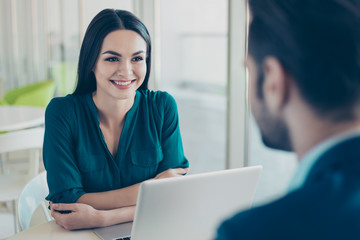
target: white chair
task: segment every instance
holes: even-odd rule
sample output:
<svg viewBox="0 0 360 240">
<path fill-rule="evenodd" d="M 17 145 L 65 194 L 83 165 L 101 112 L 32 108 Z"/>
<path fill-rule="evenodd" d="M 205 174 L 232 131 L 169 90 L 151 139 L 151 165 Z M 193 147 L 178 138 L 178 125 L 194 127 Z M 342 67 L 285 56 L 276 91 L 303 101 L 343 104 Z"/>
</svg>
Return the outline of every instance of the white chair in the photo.
<svg viewBox="0 0 360 240">
<path fill-rule="evenodd" d="M 42 148 L 44 135 L 44 127 L 37 127 L 39 128 L 34 128 L 0 134 L 0 154 L 14 151 L 21 150 L 31 149 L 30 154 L 30 159 L 29 164 L 28 171 L 27 175 L 13 172 L 8 174 L 4 174 L 0 175 L 0 202 L 11 202 L 14 219 L 14 226 L 15 232 L 18 232 L 18 227 L 16 217 L 16 201 L 25 185 L 29 180 L 38 174 L 39 168 L 40 152 Z"/>
<path fill-rule="evenodd" d="M 22 230 L 28 229 L 33 215 L 35 211 L 40 206 L 45 217 L 38 223 L 49 221 L 51 221 L 51 217 L 48 210 L 46 205 L 45 198 L 49 194 L 48 187 L 46 177 L 46 171 L 44 171 L 38 175 L 27 183 L 20 195 L 18 202 L 18 214 L 20 226 Z"/>
</svg>

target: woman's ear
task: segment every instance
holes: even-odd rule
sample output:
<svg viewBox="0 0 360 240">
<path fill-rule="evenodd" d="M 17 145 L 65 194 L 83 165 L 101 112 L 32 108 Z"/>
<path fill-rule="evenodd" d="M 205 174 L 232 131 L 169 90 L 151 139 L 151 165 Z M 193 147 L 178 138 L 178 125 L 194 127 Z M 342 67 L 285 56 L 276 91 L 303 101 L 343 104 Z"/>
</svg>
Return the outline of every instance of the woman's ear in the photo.
<svg viewBox="0 0 360 240">
<path fill-rule="evenodd" d="M 267 104 L 270 111 L 274 114 L 282 110 L 282 109 L 286 104 L 288 99 L 289 93 L 289 77 L 286 72 L 279 60 L 275 57 L 269 56 L 264 59 L 263 63 L 264 81 L 263 88 L 264 98 Z"/>
</svg>

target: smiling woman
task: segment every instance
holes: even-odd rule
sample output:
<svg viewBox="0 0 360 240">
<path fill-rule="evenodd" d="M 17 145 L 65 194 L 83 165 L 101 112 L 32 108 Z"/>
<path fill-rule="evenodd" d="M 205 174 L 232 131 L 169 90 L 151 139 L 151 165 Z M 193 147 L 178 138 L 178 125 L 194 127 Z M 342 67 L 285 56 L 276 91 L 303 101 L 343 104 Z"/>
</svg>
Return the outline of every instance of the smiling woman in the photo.
<svg viewBox="0 0 360 240">
<path fill-rule="evenodd" d="M 94 100 L 108 96 L 120 99 L 126 99 L 130 98 L 133 102 L 135 92 L 141 85 L 144 81 L 146 73 L 146 43 L 142 37 L 134 31 L 128 30 L 118 30 L 108 34 L 105 38 L 102 45 L 99 56 L 94 69 L 95 78 L 96 78 L 97 89 Z M 124 41 L 123 39 L 127 39 L 129 41 Z"/>
<path fill-rule="evenodd" d="M 148 31 L 141 21 L 130 12 L 119 10 L 105 9 L 94 18 L 87 29 L 81 49 L 78 68 L 78 82 L 74 93 L 63 97 L 53 99 L 46 109 L 44 148 L 43 157 L 48 179 L 49 193 L 47 200 L 51 201 L 52 215 L 58 224 L 67 229 L 91 228 L 110 225 L 133 220 L 138 191 L 140 183 L 149 179 L 179 176 L 187 173 L 189 164 L 184 155 L 179 127 L 177 108 L 174 98 L 165 92 L 147 90 L 151 59 L 151 45 Z"/>
</svg>

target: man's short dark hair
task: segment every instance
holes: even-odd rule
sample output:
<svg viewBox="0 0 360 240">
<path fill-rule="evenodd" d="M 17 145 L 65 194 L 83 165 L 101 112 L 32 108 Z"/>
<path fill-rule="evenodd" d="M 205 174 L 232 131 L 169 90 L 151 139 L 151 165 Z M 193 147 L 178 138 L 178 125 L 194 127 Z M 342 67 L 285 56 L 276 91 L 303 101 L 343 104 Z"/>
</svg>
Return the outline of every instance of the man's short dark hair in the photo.
<svg viewBox="0 0 360 240">
<path fill-rule="evenodd" d="M 284 68 L 294 79 L 303 97 L 319 115 L 330 117 L 336 121 L 349 119 L 353 117 L 352 113 L 355 105 L 359 104 L 360 92 L 360 0 L 249 0 L 252 17 L 249 33 L 249 53 L 257 63 L 260 73 L 264 58 L 270 55 L 275 57 L 280 61 Z M 260 81 L 259 90 L 263 82 Z"/>
</svg>

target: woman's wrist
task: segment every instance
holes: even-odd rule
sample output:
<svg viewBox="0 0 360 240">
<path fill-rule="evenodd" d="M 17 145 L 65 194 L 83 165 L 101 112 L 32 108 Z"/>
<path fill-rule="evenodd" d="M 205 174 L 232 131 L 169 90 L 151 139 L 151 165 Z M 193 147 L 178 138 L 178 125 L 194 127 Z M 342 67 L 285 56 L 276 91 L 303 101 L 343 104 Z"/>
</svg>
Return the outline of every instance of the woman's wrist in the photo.
<svg viewBox="0 0 360 240">
<path fill-rule="evenodd" d="M 106 216 L 105 216 L 106 214 L 104 210 L 94 210 L 96 211 L 95 213 L 93 225 L 95 227 L 103 227 L 107 226 L 106 223 Z"/>
<path fill-rule="evenodd" d="M 120 223 L 126 222 L 133 221 L 136 207 L 134 206 L 125 207 L 116 209 L 108 210 L 100 210 L 94 209 L 94 213 L 92 223 L 91 221 L 91 226 L 94 227 L 104 227 Z"/>
</svg>

